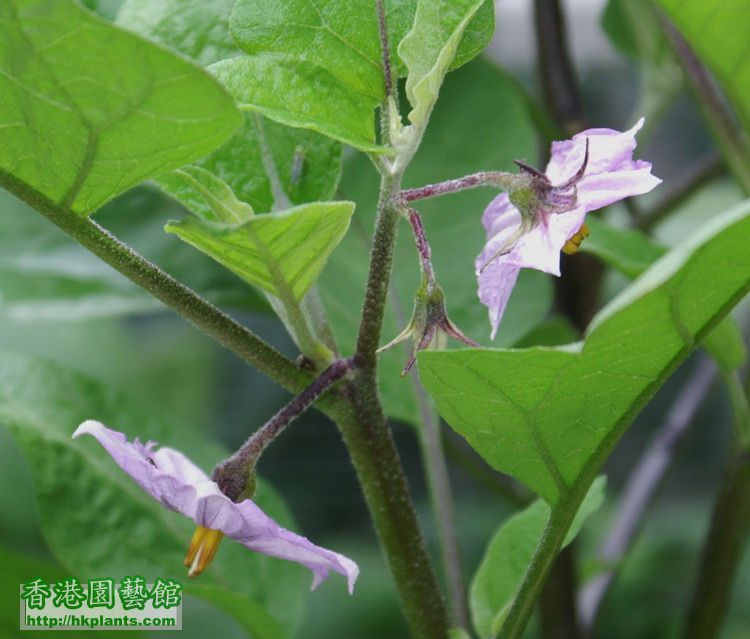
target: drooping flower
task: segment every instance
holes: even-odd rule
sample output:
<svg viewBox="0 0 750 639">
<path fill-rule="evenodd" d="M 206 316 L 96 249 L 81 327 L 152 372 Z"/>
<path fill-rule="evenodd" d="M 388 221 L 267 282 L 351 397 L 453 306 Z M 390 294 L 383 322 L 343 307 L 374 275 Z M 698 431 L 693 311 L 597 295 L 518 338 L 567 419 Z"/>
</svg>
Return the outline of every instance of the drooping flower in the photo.
<svg viewBox="0 0 750 639">
<path fill-rule="evenodd" d="M 513 193 L 501 193 L 487 206 L 482 219 L 487 235 L 487 243 L 476 261 L 480 301 L 488 307 L 493 340 L 521 268 L 532 268 L 560 276 L 560 250 L 574 252 L 587 232 L 584 222 L 587 213 L 629 197 L 649 192 L 662 181 L 651 174 L 651 163 L 632 158 L 636 145 L 635 136 L 644 124 L 642 119 L 626 132 L 602 128 L 583 131 L 569 140 L 553 142 L 550 160 L 543 174 L 522 163 L 518 163 L 523 173 L 528 176 L 528 186 Z"/>
<path fill-rule="evenodd" d="M 192 519 L 197 525 L 185 562 L 191 577 L 196 576 L 206 568 L 213 558 L 224 535 L 232 538 L 253 551 L 299 563 L 311 570 L 313 574 L 312 590 L 324 581 L 331 570 L 347 577 L 350 595 L 360 570 L 353 561 L 337 553 L 315 545 L 305 538 L 281 527 L 248 498 L 237 503 L 229 499 L 207 475 L 183 454 L 169 447 L 155 448 L 155 442 L 143 444 L 137 439 L 129 443 L 124 434 L 106 427 L 99 422 L 88 420 L 80 425 L 73 434 L 74 439 L 86 433 L 95 437 L 121 468 L 145 491 L 165 506 Z"/>
</svg>

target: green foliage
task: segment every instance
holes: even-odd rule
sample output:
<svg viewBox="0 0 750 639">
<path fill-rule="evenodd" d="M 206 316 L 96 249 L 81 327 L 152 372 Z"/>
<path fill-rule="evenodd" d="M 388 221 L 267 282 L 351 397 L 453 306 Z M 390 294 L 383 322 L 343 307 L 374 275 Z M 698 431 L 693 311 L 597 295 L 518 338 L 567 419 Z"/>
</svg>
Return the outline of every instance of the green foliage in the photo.
<svg viewBox="0 0 750 639">
<path fill-rule="evenodd" d="M 127 433 L 130 437 L 153 438 L 176 445 L 205 466 L 221 458 L 223 451 L 194 433 L 188 438 L 181 437 L 179 428 L 159 418 L 138 412 L 131 403 L 94 381 L 42 361 L 5 356 L 0 365 L 0 424 L 9 428 L 31 465 L 41 516 L 41 526 L 49 546 L 63 566 L 81 579 L 105 574 L 118 577 L 136 572 L 147 578 L 185 574 L 182 559 L 190 539 L 192 524 L 185 518 L 168 511 L 142 492 L 110 459 L 95 441 L 71 440 L 71 434 L 80 421 L 94 416 Z M 197 583 L 186 583 L 186 593 L 201 597 L 232 614 L 252 636 L 265 639 L 277 639 L 291 635 L 302 617 L 309 574 L 300 566 L 251 552 L 237 544 L 225 542 L 208 572 Z M 265 485 L 255 498 L 259 505 L 282 525 L 293 527 L 289 515 L 279 499 Z"/>
<path fill-rule="evenodd" d="M 424 127 L 435 103 L 445 75 L 456 55 L 460 41 L 464 31 L 482 4 L 484 0 L 422 0 L 418 3 L 413 27 L 400 43 L 398 48 L 399 54 L 408 69 L 406 84 L 406 94 L 412 108 L 408 118 L 413 124 Z"/>
<path fill-rule="evenodd" d="M 486 62 L 476 60 L 446 78 L 444 95 L 436 106 L 420 150 L 407 170 L 405 181 L 407 186 L 417 186 L 484 169 L 512 170 L 514 158 L 530 157 L 534 153 L 536 137 L 523 97 L 513 82 Z M 482 212 L 496 192 L 490 189 L 478 189 L 418 203 L 432 248 L 433 260 L 438 280 L 445 291 L 449 316 L 468 335 L 477 341 L 490 334 L 486 310 L 477 300 L 477 287 L 473 264 L 486 239 L 480 221 Z M 330 264 L 320 279 L 321 293 L 332 325 L 344 352 L 350 352 L 354 345 L 367 273 L 370 230 L 373 224 L 377 191 L 376 175 L 366 158 L 354 155 L 346 162 L 341 187 L 342 194 L 358 203 L 351 230 L 331 257 Z M 403 223 L 395 250 L 393 278 L 383 332 L 383 344 L 397 335 L 407 323 L 419 281 L 419 267 L 412 234 L 408 224 Z M 503 345 L 513 345 L 547 315 L 551 304 L 552 288 L 550 278 L 542 273 L 524 270 L 510 302 L 498 340 Z M 419 416 L 413 382 L 400 376 L 410 343 L 404 349 L 395 348 L 381 354 L 379 361 L 380 388 L 388 415 L 418 424 Z"/>
<path fill-rule="evenodd" d="M 110 198 L 155 174 L 166 172 L 206 154 L 225 141 L 239 124 L 239 116 L 229 97 L 209 76 L 183 59 L 110 25 L 70 0 L 11 0 L 0 5 L 0 90 L 4 97 L 0 110 L 0 175 L 7 173 L 55 203 L 86 216 Z"/>
<path fill-rule="evenodd" d="M 216 176 L 228 184 L 238 199 L 249 204 L 258 212 L 266 212 L 284 205 L 284 198 L 295 204 L 319 200 L 328 200 L 334 197 L 341 170 L 341 144 L 311 131 L 295 129 L 276 123 L 256 114 L 246 114 L 244 125 L 224 146 L 193 165 Z M 173 173 L 158 179 L 159 186 L 172 195 L 201 217 L 205 217 L 206 207 L 203 197 L 191 184 Z M 272 163 L 272 171 L 281 193 L 275 193 L 263 158 L 264 146 L 268 148 L 267 162 Z"/>
<path fill-rule="evenodd" d="M 228 142 L 208 156 L 196 161 L 195 165 L 210 172 L 228 184 L 240 200 L 249 204 L 258 212 L 272 211 L 276 197 L 266 163 L 273 163 L 274 178 L 285 196 L 293 205 L 316 200 L 329 200 L 334 197 L 341 170 L 341 145 L 333 140 L 310 131 L 283 126 L 255 114 L 246 114 L 242 125 Z M 243 55 L 229 32 L 229 16 L 235 0 L 208 2 L 202 0 L 128 0 L 118 13 L 118 24 L 180 52 L 203 65 L 209 65 L 223 59 Z M 188 182 L 172 175 L 159 178 L 159 185 L 200 216 L 205 217 L 206 206 L 202 196 Z M 276 202 L 277 207 L 282 207 L 284 202 Z M 268 155 L 264 160 L 264 146 Z"/>
<path fill-rule="evenodd" d="M 582 246 L 582 250 L 597 255 L 606 263 L 630 278 L 637 277 L 666 252 L 667 248 L 637 230 L 616 228 L 606 224 L 596 217 L 589 217 L 587 223 L 591 231 L 591 235 Z M 728 372 L 735 370 L 744 365 L 747 355 L 742 336 L 736 322 L 730 317 L 726 317 L 704 338 L 703 345 L 723 371 Z"/>
<path fill-rule="evenodd" d="M 732 102 L 746 131 L 750 130 L 750 58 L 747 54 L 747 34 L 750 29 L 750 0 L 736 0 L 732 2 L 706 2 L 702 0 L 658 0 L 658 2 L 698 54 L 703 62 L 713 71 Z"/>
<path fill-rule="evenodd" d="M 420 358 L 422 381 L 435 399 L 442 415 L 493 467 L 516 476 L 552 504 L 598 468 L 640 408 L 702 338 L 750 288 L 750 260 L 745 239 L 750 231 L 750 206 L 743 205 L 713 220 L 693 241 L 671 251 L 609 305 L 594 320 L 584 343 L 555 349 L 536 348 L 521 351 L 483 350 L 423 353 Z"/>
<path fill-rule="evenodd" d="M 170 222 L 165 228 L 218 261 L 249 283 L 279 298 L 301 300 L 322 270 L 329 256 L 347 231 L 354 206 L 352 202 L 317 202 L 303 205 L 281 212 L 253 216 L 241 223 L 216 223 L 190 217 L 178 222 Z"/>
<path fill-rule="evenodd" d="M 117 24 L 155 41 L 166 45 L 195 60 L 203 66 L 241 54 L 229 31 L 229 16 L 236 0 L 126 0 L 117 14 Z"/>
<path fill-rule="evenodd" d="M 385 96 L 378 21 L 374 3 L 367 0 L 325 2 L 297 0 L 240 0 L 232 13 L 230 27 L 237 43 L 249 56 L 224 61 L 212 66 L 212 70 L 242 105 L 287 125 L 315 130 L 365 151 L 378 152 L 387 151 L 376 140 L 374 110 Z M 465 21 L 440 59 L 440 80 L 451 65 L 463 64 L 479 53 L 491 36 L 494 19 L 491 1 L 477 2 L 472 14 L 482 5 L 474 22 Z M 385 3 L 392 55 L 413 21 L 417 3 L 412 0 L 393 0 Z M 397 76 L 401 74 L 403 66 L 395 55 L 392 63 Z M 465 28 L 468 36 L 459 41 Z"/>
<path fill-rule="evenodd" d="M 485 551 L 484 557 L 472 580 L 469 598 L 472 621 L 481 639 L 490 639 L 497 636 L 537 545 L 542 536 L 550 514 L 550 508 L 541 498 L 504 522 L 495 533 Z M 601 506 L 605 497 L 605 478 L 601 477 L 594 482 L 580 507 L 563 545 L 569 545 L 578 534 L 586 519 Z"/>
</svg>

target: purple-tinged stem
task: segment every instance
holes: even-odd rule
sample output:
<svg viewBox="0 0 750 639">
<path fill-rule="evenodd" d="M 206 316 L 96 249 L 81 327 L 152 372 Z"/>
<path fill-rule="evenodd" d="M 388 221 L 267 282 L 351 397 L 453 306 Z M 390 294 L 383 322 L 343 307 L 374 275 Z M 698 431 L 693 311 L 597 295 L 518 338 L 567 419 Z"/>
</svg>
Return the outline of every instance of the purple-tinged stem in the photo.
<svg viewBox="0 0 750 639">
<path fill-rule="evenodd" d="M 518 180 L 518 176 L 508 173 L 496 171 L 483 171 L 458 178 L 417 188 L 402 190 L 400 195 L 403 202 L 409 202 L 457 192 L 478 187 L 486 186 L 500 188 L 508 188 L 514 186 Z"/>
<path fill-rule="evenodd" d="M 264 451 L 286 427 L 308 408 L 335 383 L 343 378 L 354 367 L 352 359 L 338 359 L 326 369 L 306 388 L 247 439 L 245 443 L 232 455 L 214 469 L 212 476 L 226 495 L 234 500 L 240 497 L 246 488 L 248 480 L 258 460 Z"/>
<path fill-rule="evenodd" d="M 408 218 L 412 228 L 421 262 L 422 272 L 429 282 L 434 283 L 435 279 L 434 270 L 431 261 L 431 249 L 425 233 L 424 227 L 419 213 L 413 209 L 408 209 Z"/>
<path fill-rule="evenodd" d="M 384 2 L 383 0 L 376 0 L 379 28 L 379 32 L 381 48 L 383 71 L 385 81 L 386 97 L 390 97 L 394 95 L 393 86 L 394 82 L 387 29 Z"/>
</svg>

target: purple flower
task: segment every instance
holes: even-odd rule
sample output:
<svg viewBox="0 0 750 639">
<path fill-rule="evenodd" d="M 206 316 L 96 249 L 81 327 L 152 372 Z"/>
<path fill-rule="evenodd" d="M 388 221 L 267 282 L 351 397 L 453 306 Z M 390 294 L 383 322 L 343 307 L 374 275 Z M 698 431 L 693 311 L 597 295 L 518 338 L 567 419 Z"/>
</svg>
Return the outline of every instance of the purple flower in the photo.
<svg viewBox="0 0 750 639">
<path fill-rule="evenodd" d="M 155 442 L 141 443 L 136 439 L 129 443 L 124 434 L 107 428 L 99 422 L 88 420 L 80 425 L 73 435 L 74 439 L 86 433 L 94 436 L 118 464 L 140 487 L 165 506 L 190 518 L 198 525 L 185 562 L 190 569 L 189 576 L 196 576 L 210 563 L 224 534 L 252 550 L 302 564 L 313 572 L 312 590 L 324 581 L 331 570 L 346 576 L 350 595 L 360 570 L 353 561 L 341 555 L 313 544 L 307 539 L 281 527 L 264 513 L 249 499 L 236 503 L 230 500 L 206 474 L 179 451 L 166 447 L 155 449 Z"/>
<path fill-rule="evenodd" d="M 662 181 L 651 174 L 651 163 L 632 158 L 636 146 L 635 135 L 643 125 L 643 118 L 633 128 L 624 132 L 608 129 L 590 129 L 577 134 L 571 140 L 553 142 L 550 160 L 544 175 L 521 163 L 519 165 L 529 178 L 529 187 L 516 193 L 501 193 L 486 208 L 482 221 L 487 233 L 487 243 L 476 261 L 480 301 L 488 307 L 493 340 L 521 268 L 532 268 L 560 276 L 560 250 L 573 252 L 587 232 L 584 222 L 585 214 L 629 197 L 650 191 Z"/>
</svg>

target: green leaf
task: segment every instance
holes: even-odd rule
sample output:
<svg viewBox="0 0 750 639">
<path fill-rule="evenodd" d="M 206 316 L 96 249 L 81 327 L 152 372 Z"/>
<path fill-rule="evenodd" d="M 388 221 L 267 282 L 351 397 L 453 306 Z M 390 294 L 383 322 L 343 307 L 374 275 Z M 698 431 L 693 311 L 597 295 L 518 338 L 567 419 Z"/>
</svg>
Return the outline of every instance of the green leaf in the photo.
<svg viewBox="0 0 750 639">
<path fill-rule="evenodd" d="M 279 56 L 246 56 L 223 61 L 212 65 L 209 69 L 237 100 L 241 108 L 255 111 L 288 126 L 305 128 L 316 131 L 364 151 L 381 153 L 389 150 L 376 143 L 373 110 L 377 104 L 371 97 L 356 92 L 342 84 L 324 68 L 306 62 Z"/>
<path fill-rule="evenodd" d="M 368 0 L 238 0 L 230 21 L 231 31 L 240 47 L 251 56 L 219 63 L 211 68 L 242 105 L 287 125 L 315 130 L 365 151 L 383 152 L 388 150 L 376 143 L 374 110 L 385 97 L 380 41 L 375 3 Z M 441 74 L 466 62 L 486 46 L 493 31 L 494 19 L 492 1 L 478 0 L 482 7 L 474 20 L 462 25 L 461 31 L 466 30 L 466 38 L 457 35 Z M 413 0 L 392 0 L 386 2 L 386 18 L 392 54 L 412 24 L 417 3 Z M 392 61 L 396 74 L 400 76 L 404 66 L 395 54 Z"/>
<path fill-rule="evenodd" d="M 736 0 L 732 2 L 706 2 L 702 0 L 658 0 L 658 2 L 683 35 L 696 51 L 702 60 L 714 73 L 736 109 L 745 130 L 750 130 L 750 56 L 748 56 L 748 45 L 747 34 L 750 30 L 750 0 Z"/>
<path fill-rule="evenodd" d="M 258 212 L 271 211 L 275 203 L 275 194 L 265 165 L 258 127 L 262 127 L 263 136 L 270 152 L 267 160 L 271 161 L 284 197 L 294 204 L 332 199 L 335 195 L 341 171 L 341 146 L 338 142 L 313 132 L 281 125 L 255 114 L 246 114 L 245 123 L 225 145 L 207 157 L 196 162 L 194 166 L 209 172 L 228 184 L 238 199 L 249 204 Z M 201 217 L 205 217 L 206 209 L 202 195 L 189 184 L 171 174 L 157 179 L 160 186 Z"/>
<path fill-rule="evenodd" d="M 168 46 L 195 60 L 204 66 L 241 54 L 229 30 L 229 16 L 236 0 L 127 0 L 119 10 L 116 23 L 120 26 Z"/>
<path fill-rule="evenodd" d="M 213 66 L 212 70 L 242 105 L 290 126 L 309 128 L 366 151 L 381 152 L 386 150 L 376 143 L 374 110 L 385 95 L 375 3 L 361 0 L 355 2 L 307 0 L 241 0 L 235 6 L 230 22 L 231 31 L 237 43 L 249 56 L 224 61 Z"/>
<path fill-rule="evenodd" d="M 413 27 L 400 43 L 398 52 L 408 69 L 406 84 L 406 93 L 412 108 L 408 118 L 413 124 L 421 126 L 425 125 L 438 96 L 444 77 L 457 53 L 459 43 L 465 30 L 483 3 L 483 0 L 419 0 Z"/>
<path fill-rule="evenodd" d="M 83 419 L 95 417 L 133 437 L 153 438 L 180 448 L 205 468 L 224 455 L 218 447 L 192 433 L 189 438 L 180 435 L 180 428 L 134 409 L 131 404 L 94 381 L 41 361 L 4 356 L 0 363 L 0 423 L 9 428 L 31 465 L 40 512 L 42 530 L 52 551 L 65 568 L 81 579 L 105 574 L 114 578 L 136 573 L 149 580 L 158 576 L 178 578 L 185 573 L 182 561 L 194 525 L 186 518 L 165 509 L 138 488 L 94 441 L 71 440 L 71 433 Z M 301 620 L 310 574 L 300 566 L 248 551 L 238 544 L 224 542 L 209 570 L 196 582 L 183 581 L 187 594 L 194 594 L 233 614 L 254 638 L 277 639 L 292 635 Z M 255 499 L 266 512 L 284 526 L 292 525 L 288 514 L 279 499 L 264 485 Z"/>
<path fill-rule="evenodd" d="M 597 255 L 605 262 L 630 278 L 637 277 L 669 250 L 639 231 L 615 228 L 594 217 L 590 217 L 587 222 L 592 234 L 582 246 L 582 250 Z M 719 322 L 715 329 L 708 334 L 702 344 L 714 359 L 719 367 L 726 372 L 738 369 L 744 364 L 747 354 L 741 334 L 735 321 L 729 316 Z"/>
<path fill-rule="evenodd" d="M 550 515 L 550 507 L 542 500 L 537 500 L 504 522 L 493 535 L 482 560 L 472 580 L 469 596 L 469 603 L 472 621 L 481 639 L 490 639 L 497 636 L 534 553 L 536 547 L 543 534 Z M 602 476 L 594 482 L 581 505 L 569 530 L 563 546 L 567 546 L 575 539 L 587 518 L 604 503 L 606 480 Z"/>
<path fill-rule="evenodd" d="M 4 98 L 0 107 L 0 177 L 5 173 L 22 182 L 50 200 L 85 216 L 119 193 L 156 174 L 163 173 L 205 155 L 225 141 L 239 124 L 239 116 L 229 96 L 204 72 L 178 56 L 114 27 L 70 0 L 10 0 L 0 5 L 0 92 Z"/>
<path fill-rule="evenodd" d="M 168 192 L 175 194 L 179 200 L 202 220 L 230 224 L 239 224 L 246 221 L 254 215 L 254 211 L 250 205 L 238 199 L 228 184 L 210 172 L 197 166 L 187 166 L 161 178 L 158 183 Z"/>
<path fill-rule="evenodd" d="M 271 211 L 274 204 L 274 194 L 264 161 L 259 126 L 270 154 L 266 161 L 272 161 L 281 189 L 293 204 L 333 199 L 341 171 L 341 145 L 335 141 L 311 131 L 279 125 L 256 114 L 246 114 L 243 125 L 224 146 L 193 164 L 212 173 L 231 187 L 238 199 L 249 204 L 258 212 Z M 118 14 L 118 24 L 180 52 L 205 65 L 242 54 L 229 31 L 229 16 L 235 0 L 208 2 L 202 0 L 128 0 Z M 157 180 L 160 186 L 200 216 L 204 218 L 207 209 L 202 196 L 184 180 L 168 175 Z"/>
<path fill-rule="evenodd" d="M 300 301 L 322 270 L 329 256 L 347 231 L 354 206 L 352 202 L 316 202 L 299 206 L 283 212 L 255 216 L 240 224 L 217 224 L 190 217 L 178 222 L 170 222 L 165 228 L 210 256 L 249 283 L 282 299 L 291 296 Z"/>
<path fill-rule="evenodd" d="M 513 170 L 513 159 L 533 156 L 536 146 L 535 131 L 524 101 L 513 81 L 482 60 L 476 60 L 447 77 L 442 97 L 436 107 L 421 147 L 407 171 L 404 185 L 415 187 L 481 170 Z M 490 336 L 486 308 L 478 302 L 474 263 L 486 239 L 481 222 L 482 211 L 497 193 L 490 189 L 477 189 L 418 203 L 431 246 L 437 277 L 446 294 L 449 316 L 468 336 L 480 341 Z M 366 157 L 354 155 L 345 164 L 341 192 L 358 203 L 351 230 L 331 257 L 330 265 L 321 277 L 319 287 L 331 323 L 345 353 L 354 348 L 367 275 L 369 240 L 378 193 L 377 175 Z M 406 325 L 419 282 L 419 264 L 409 224 L 403 223 L 395 249 L 392 284 L 382 335 L 383 344 L 395 337 Z M 552 301 L 552 283 L 549 277 L 539 272 L 526 270 L 522 274 L 505 316 L 498 342 L 509 347 L 546 317 Z M 420 422 L 413 380 L 399 376 L 407 357 L 406 349 L 394 348 L 381 354 L 379 361 L 379 381 L 386 410 L 390 416 L 414 423 Z"/>
<path fill-rule="evenodd" d="M 419 374 L 443 416 L 496 469 L 512 474 L 553 505 L 597 470 L 638 411 L 700 341 L 750 288 L 750 259 L 746 238 L 750 236 L 750 206 L 746 203 L 711 220 L 694 239 L 669 252 L 596 316 L 590 327 L 585 342 L 555 349 L 536 348 L 518 351 L 484 350 L 421 353 Z"/>
</svg>

